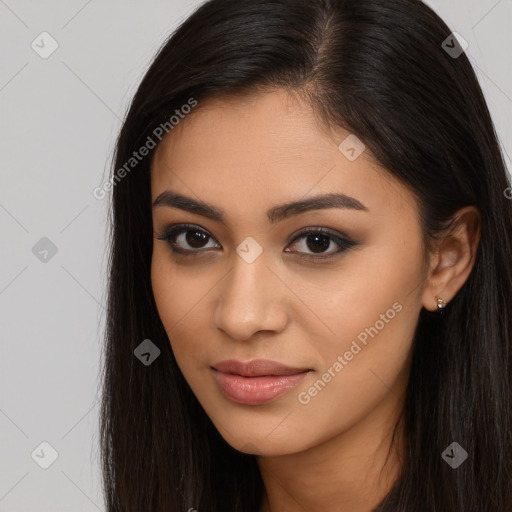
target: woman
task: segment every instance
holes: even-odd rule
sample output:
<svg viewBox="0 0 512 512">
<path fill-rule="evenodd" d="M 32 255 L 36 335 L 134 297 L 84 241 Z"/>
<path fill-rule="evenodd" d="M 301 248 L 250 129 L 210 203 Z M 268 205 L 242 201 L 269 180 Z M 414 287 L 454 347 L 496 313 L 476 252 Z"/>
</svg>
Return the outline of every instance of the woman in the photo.
<svg viewBox="0 0 512 512">
<path fill-rule="evenodd" d="M 101 431 L 107 511 L 285 512 L 290 511 L 512 511 L 511 315 L 512 305 L 512 206 L 505 193 L 510 183 L 486 103 L 461 42 L 431 9 L 418 0 L 210 0 L 194 12 L 162 46 L 136 93 L 118 138 L 113 177 L 113 216 Z"/>
</svg>

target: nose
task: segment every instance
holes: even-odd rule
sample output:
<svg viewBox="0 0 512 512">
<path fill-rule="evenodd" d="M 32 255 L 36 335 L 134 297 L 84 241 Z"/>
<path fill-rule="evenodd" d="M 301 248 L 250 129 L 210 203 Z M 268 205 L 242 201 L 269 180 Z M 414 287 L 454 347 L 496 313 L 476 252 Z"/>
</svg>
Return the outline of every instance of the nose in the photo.
<svg viewBox="0 0 512 512">
<path fill-rule="evenodd" d="M 218 295 L 215 304 L 213 319 L 215 326 L 226 333 L 230 338 L 242 341 L 250 339 L 256 332 L 263 331 L 275 333 L 283 331 L 287 325 L 288 319 L 286 304 L 286 287 L 269 266 L 267 261 L 262 255 L 250 264 L 237 255 L 232 268 L 218 286 Z"/>
</svg>

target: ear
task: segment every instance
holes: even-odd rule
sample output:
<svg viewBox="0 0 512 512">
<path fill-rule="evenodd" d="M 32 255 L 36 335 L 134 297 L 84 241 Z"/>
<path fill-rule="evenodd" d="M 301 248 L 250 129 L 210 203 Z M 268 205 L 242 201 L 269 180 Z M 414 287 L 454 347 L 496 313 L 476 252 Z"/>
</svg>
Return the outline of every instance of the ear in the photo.
<svg viewBox="0 0 512 512">
<path fill-rule="evenodd" d="M 423 306 L 430 311 L 437 311 L 437 301 L 435 297 L 439 297 L 448 302 L 454 297 L 466 281 L 474 265 L 478 246 L 480 240 L 481 220 L 480 212 L 475 207 L 469 206 L 457 211 L 453 218 L 453 224 L 435 243 L 434 249 L 430 256 L 430 260 L 422 300 Z"/>
</svg>

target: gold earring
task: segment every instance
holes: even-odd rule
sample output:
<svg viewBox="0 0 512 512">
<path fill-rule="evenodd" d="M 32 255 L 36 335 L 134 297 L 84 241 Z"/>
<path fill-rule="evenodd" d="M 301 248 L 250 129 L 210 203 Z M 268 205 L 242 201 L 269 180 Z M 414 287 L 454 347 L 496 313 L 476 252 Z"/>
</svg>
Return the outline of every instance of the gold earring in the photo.
<svg viewBox="0 0 512 512">
<path fill-rule="evenodd" d="M 437 309 L 440 310 L 446 307 L 447 303 L 445 300 L 437 296 L 435 298 L 437 302 Z"/>
</svg>

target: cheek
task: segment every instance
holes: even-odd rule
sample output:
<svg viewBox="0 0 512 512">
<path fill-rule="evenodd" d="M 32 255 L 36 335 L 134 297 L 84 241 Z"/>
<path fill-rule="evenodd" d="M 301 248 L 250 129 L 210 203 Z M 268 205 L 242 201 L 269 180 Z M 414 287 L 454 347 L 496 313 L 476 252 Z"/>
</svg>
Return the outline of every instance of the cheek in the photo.
<svg viewBox="0 0 512 512">
<path fill-rule="evenodd" d="M 378 338 L 382 339 L 381 333 L 396 330 L 402 323 L 409 328 L 415 324 L 407 321 L 411 316 L 416 317 L 420 310 L 423 279 L 423 250 L 419 234 L 410 235 L 408 242 L 404 242 L 404 234 L 378 236 L 359 251 L 354 253 L 336 279 L 332 279 L 329 288 L 323 291 L 324 300 L 318 295 L 316 304 L 323 304 L 322 317 L 334 332 L 331 339 L 338 349 L 346 348 L 342 345 L 362 333 L 360 338 L 364 343 L 366 328 L 375 334 L 375 328 L 379 331 Z M 339 340 L 344 340 L 340 346 Z"/>
<path fill-rule="evenodd" d="M 177 314 L 177 309 L 176 290 L 179 285 L 176 281 L 171 265 L 166 264 L 162 251 L 155 248 L 153 252 L 151 266 L 151 282 L 153 294 L 159 315 L 166 330 L 169 331 L 172 325 L 174 325 L 178 319 Z"/>
<path fill-rule="evenodd" d="M 167 333 L 173 353 L 180 368 L 185 375 L 189 374 L 190 369 L 198 367 L 204 356 L 205 340 L 204 325 L 206 297 L 214 282 L 192 267 L 181 266 L 169 261 L 169 256 L 166 251 L 154 248 L 151 266 L 151 282 L 158 314 Z"/>
<path fill-rule="evenodd" d="M 316 419 L 336 431 L 348 429 L 372 411 L 392 390 L 397 396 L 403 391 L 397 384 L 403 385 L 407 379 L 411 350 L 411 344 L 414 334 L 417 314 L 413 308 L 395 302 L 395 308 L 382 309 L 385 320 L 374 314 L 372 321 L 358 325 L 353 324 L 330 346 L 324 346 L 322 350 L 323 368 L 320 368 L 315 377 L 298 391 L 304 393 L 296 399 L 306 407 L 308 417 Z"/>
<path fill-rule="evenodd" d="M 186 321 L 190 313 L 206 293 L 204 280 L 193 266 L 180 265 L 175 258 L 169 254 L 165 247 L 158 246 L 154 249 L 151 264 L 151 282 L 154 296 L 158 311 L 163 323 L 167 330 L 182 321 Z"/>
<path fill-rule="evenodd" d="M 402 395 L 408 380 L 411 349 L 418 313 L 415 305 L 402 299 L 395 301 L 396 295 L 387 296 L 383 294 L 380 300 L 373 298 L 367 302 L 367 309 L 360 311 L 358 316 L 340 315 L 337 327 L 338 337 L 314 347 L 323 362 L 314 376 L 297 391 L 294 398 L 296 405 L 295 424 L 284 427 L 309 445 L 322 442 L 340 433 L 347 431 L 378 409 L 382 409 L 381 405 Z"/>
<path fill-rule="evenodd" d="M 406 251 L 399 243 L 374 243 L 352 259 L 349 272 L 340 274 L 340 282 L 326 294 L 330 298 L 323 302 L 322 317 L 333 332 L 332 337 L 316 339 L 312 348 L 321 358 L 322 366 L 314 377 L 320 380 L 315 388 L 301 388 L 307 395 L 304 401 L 311 397 L 311 410 L 332 400 L 334 411 L 348 413 L 331 417 L 334 423 L 353 420 L 360 414 L 371 409 L 386 394 L 408 364 L 412 342 L 421 307 L 422 279 L 422 247 L 419 238 L 412 238 Z"/>
</svg>

